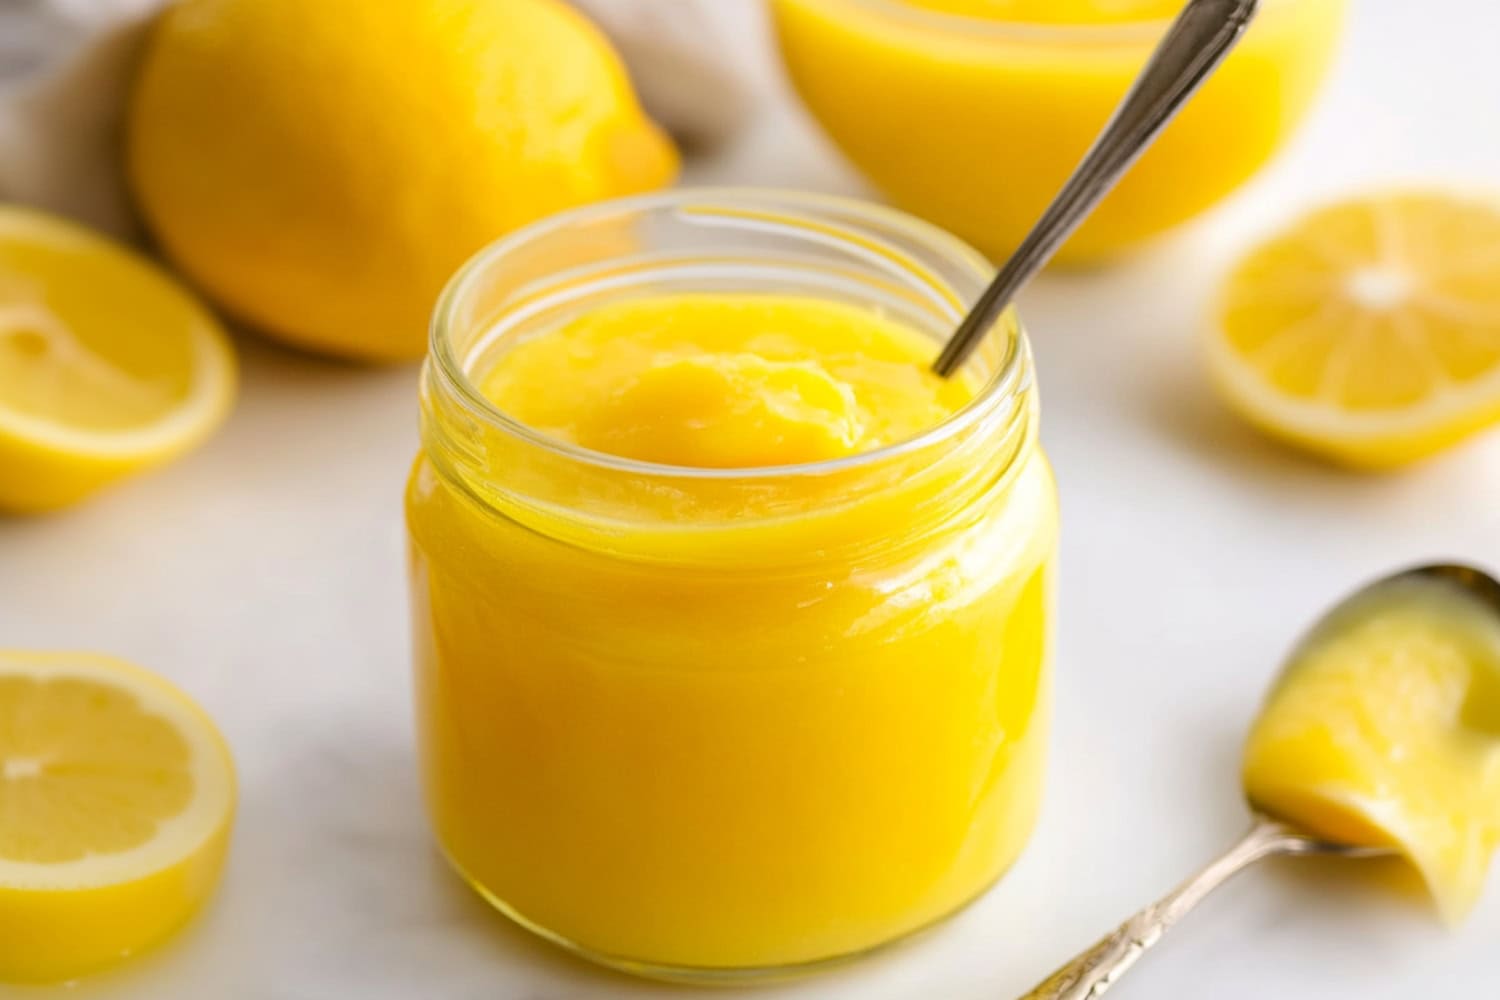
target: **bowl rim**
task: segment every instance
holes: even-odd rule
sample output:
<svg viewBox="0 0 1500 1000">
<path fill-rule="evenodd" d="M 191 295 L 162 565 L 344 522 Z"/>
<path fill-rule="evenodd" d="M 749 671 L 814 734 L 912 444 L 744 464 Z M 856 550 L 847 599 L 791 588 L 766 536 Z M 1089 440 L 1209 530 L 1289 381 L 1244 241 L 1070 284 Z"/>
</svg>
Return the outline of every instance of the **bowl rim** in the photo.
<svg viewBox="0 0 1500 1000">
<path fill-rule="evenodd" d="M 907 0 L 840 0 L 846 4 L 867 9 L 878 14 L 979 41 L 999 39 L 1007 41 L 1093 44 L 1155 42 L 1167 29 L 1178 15 L 1108 23 L 1046 22 L 1008 20 L 920 6 Z M 1262 18 L 1266 9 L 1275 9 L 1287 5 L 1291 0 L 1262 0 Z M 810 0 L 815 6 L 824 0 Z"/>
</svg>

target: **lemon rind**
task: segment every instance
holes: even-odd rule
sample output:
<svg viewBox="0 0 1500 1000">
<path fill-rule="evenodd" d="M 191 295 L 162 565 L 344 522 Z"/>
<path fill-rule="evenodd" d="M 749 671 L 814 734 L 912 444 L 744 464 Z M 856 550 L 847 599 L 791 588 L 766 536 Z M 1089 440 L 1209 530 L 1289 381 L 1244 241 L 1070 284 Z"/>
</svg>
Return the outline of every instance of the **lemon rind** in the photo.
<svg viewBox="0 0 1500 1000">
<path fill-rule="evenodd" d="M 206 848 L 232 821 L 237 782 L 231 756 L 215 725 L 201 708 L 167 681 L 125 661 L 90 653 L 45 653 L 22 651 L 0 651 L 0 675 L 36 678 L 71 677 L 98 682 L 133 694 L 145 710 L 167 720 L 189 745 L 194 795 L 186 810 L 160 823 L 155 836 L 145 843 L 120 853 L 91 855 L 64 863 L 31 863 L 0 858 L 0 889 L 35 891 L 80 891 L 136 882 L 189 860 Z"/>
<path fill-rule="evenodd" d="M 1414 405 L 1377 410 L 1353 411 L 1338 405 L 1291 396 L 1268 384 L 1245 356 L 1229 346 L 1222 319 L 1228 307 L 1233 283 L 1225 282 L 1214 298 L 1207 349 L 1209 370 L 1227 398 L 1256 423 L 1281 435 L 1349 452 L 1401 443 L 1431 443 L 1439 447 L 1500 422 L 1500 364 L 1491 374 L 1461 384 L 1448 382 Z M 1414 180 L 1387 186 L 1354 191 L 1341 200 L 1349 202 L 1378 202 L 1421 195 L 1486 202 L 1500 210 L 1500 190 L 1451 184 L 1438 189 Z M 1306 215 L 1285 225 L 1258 244 L 1249 253 L 1302 232 Z M 1406 461 L 1406 457 L 1392 458 L 1393 465 Z M 1436 449 L 1418 448 L 1419 454 Z"/>
<path fill-rule="evenodd" d="M 232 352 L 220 331 L 205 323 L 194 326 L 190 333 L 193 354 L 192 381 L 189 394 L 161 419 L 139 427 L 116 431 L 83 430 L 67 423 L 23 413 L 7 408 L 0 398 L 0 434 L 69 454 L 110 459 L 148 457 L 180 449 L 202 438 L 222 422 L 231 408 L 236 378 L 236 366 Z"/>
<path fill-rule="evenodd" d="M 83 430 L 66 422 L 9 409 L 0 398 L 0 434 L 63 453 L 113 460 L 150 457 L 177 451 L 206 436 L 226 416 L 232 404 L 237 365 L 225 332 L 219 327 L 205 305 L 193 301 L 201 316 L 186 330 L 192 355 L 191 381 L 188 394 L 160 419 L 132 429 L 104 431 Z M 13 206 L 0 205 L 0 236 L 13 235 L 23 239 L 35 239 L 62 250 L 95 253 L 102 247 L 155 270 L 150 260 L 72 221 Z M 184 288 L 179 293 L 192 299 Z M 158 279 L 169 280 L 164 273 Z"/>
<path fill-rule="evenodd" d="M 1258 377 L 1255 369 L 1227 344 L 1221 327 L 1209 343 L 1209 366 L 1227 394 L 1249 413 L 1286 432 L 1353 444 L 1364 444 L 1418 436 L 1440 436 L 1454 428 L 1500 420 L 1500 366 L 1490 375 L 1461 384 L 1448 383 L 1411 406 L 1358 412 L 1332 404 L 1300 399 L 1287 395 Z"/>
</svg>

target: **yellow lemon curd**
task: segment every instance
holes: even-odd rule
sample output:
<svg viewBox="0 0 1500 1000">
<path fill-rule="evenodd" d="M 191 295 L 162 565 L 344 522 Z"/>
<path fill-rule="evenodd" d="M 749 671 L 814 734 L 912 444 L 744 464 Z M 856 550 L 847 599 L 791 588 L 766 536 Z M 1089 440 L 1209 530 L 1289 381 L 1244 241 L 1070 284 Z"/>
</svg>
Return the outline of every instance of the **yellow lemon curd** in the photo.
<svg viewBox="0 0 1500 1000">
<path fill-rule="evenodd" d="M 496 406 L 529 426 L 597 451 L 671 466 L 733 468 L 795 465 L 837 458 L 905 441 L 944 421 L 972 398 L 973 388 L 965 379 L 945 380 L 929 370 L 933 342 L 917 332 L 856 307 L 816 299 L 751 295 L 677 295 L 620 302 L 583 315 L 552 334 L 519 345 L 489 374 L 483 389 Z"/>
<path fill-rule="evenodd" d="M 409 483 L 408 512 L 413 543 L 419 728 L 430 813 L 445 853 L 478 891 L 526 926 L 597 959 L 654 974 L 718 979 L 858 953 L 937 920 L 980 893 L 1016 858 L 1033 825 L 1041 790 L 1048 696 L 1046 656 L 1056 504 L 1051 472 L 1035 443 L 1031 393 L 1010 395 L 927 371 L 937 345 L 916 329 L 865 306 L 798 294 L 646 293 L 586 308 L 496 355 L 468 384 L 517 427 L 481 437 L 484 448 L 448 448 L 465 419 L 445 410 L 441 366 L 429 365 L 424 452 Z"/>
<path fill-rule="evenodd" d="M 1398 848 L 1421 872 L 1446 918 L 1455 922 L 1468 912 L 1480 894 L 1492 852 L 1500 842 L 1500 605 L 1492 606 L 1448 580 L 1407 577 L 1372 589 L 1310 637 L 1291 664 L 1250 734 L 1244 767 L 1248 794 L 1259 807 L 1337 842 Z"/>
<path fill-rule="evenodd" d="M 1181 5 L 1180 0 L 773 0 L 771 7 L 785 65 L 808 109 L 852 162 L 897 203 L 951 230 L 993 256 L 1007 256 L 1030 227 L 1096 138 Z M 1197 215 L 1230 193 L 1264 165 L 1304 115 L 1329 64 L 1346 0 L 1266 0 L 1256 22 L 1224 65 L 1062 251 L 1061 259 L 1076 262 L 1107 257 Z"/>
</svg>

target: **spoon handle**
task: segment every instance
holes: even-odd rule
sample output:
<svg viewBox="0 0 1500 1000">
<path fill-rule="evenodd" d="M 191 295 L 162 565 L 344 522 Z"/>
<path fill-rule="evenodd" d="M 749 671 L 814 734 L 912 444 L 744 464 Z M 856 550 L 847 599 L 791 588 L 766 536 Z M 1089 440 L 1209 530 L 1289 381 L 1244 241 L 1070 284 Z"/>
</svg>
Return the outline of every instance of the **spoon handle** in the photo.
<svg viewBox="0 0 1500 1000">
<path fill-rule="evenodd" d="M 1106 992 L 1118 979 L 1182 917 L 1232 876 L 1259 860 L 1279 854 L 1312 853 L 1318 845 L 1275 821 L 1261 818 L 1237 845 L 1170 894 L 1131 917 L 1116 930 L 1049 976 L 1046 980 L 1025 995 L 1021 1000 L 1095 1000 Z"/>
<path fill-rule="evenodd" d="M 960 366 L 1008 304 L 1017 290 L 1049 261 L 1054 253 L 1117 182 L 1228 53 L 1258 8 L 1259 0 L 1190 0 L 1154 53 L 1146 67 L 1070 179 L 949 340 L 934 366 L 934 371 L 947 378 Z"/>
</svg>

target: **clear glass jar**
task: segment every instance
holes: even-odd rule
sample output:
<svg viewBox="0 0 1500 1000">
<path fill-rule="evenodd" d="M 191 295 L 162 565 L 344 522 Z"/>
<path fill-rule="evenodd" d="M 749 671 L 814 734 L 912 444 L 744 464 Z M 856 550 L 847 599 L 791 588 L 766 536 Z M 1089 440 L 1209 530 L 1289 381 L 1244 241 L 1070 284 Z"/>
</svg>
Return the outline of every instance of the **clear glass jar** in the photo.
<svg viewBox="0 0 1500 1000">
<path fill-rule="evenodd" d="M 677 292 L 796 294 L 858 304 L 901 319 L 939 343 L 991 273 L 977 253 L 928 225 L 874 205 L 807 195 L 732 190 L 686 191 L 598 205 L 530 227 L 484 251 L 457 276 L 439 304 L 422 388 L 423 447 L 409 483 L 418 732 L 429 809 L 440 844 L 456 869 L 488 900 L 525 926 L 592 959 L 647 975 L 712 982 L 786 972 L 870 950 L 941 918 L 983 892 L 1020 853 L 1038 810 L 1048 715 L 1047 639 L 1056 521 L 1055 483 L 1039 447 L 1029 347 L 1013 316 L 997 324 L 969 368 L 980 388 L 969 406 L 915 440 L 819 464 L 740 470 L 665 467 L 588 451 L 539 434 L 494 408 L 475 387 L 506 346 L 618 298 Z"/>
<path fill-rule="evenodd" d="M 772 0 L 770 7 L 783 60 L 801 100 L 844 154 L 895 203 L 957 233 L 999 260 L 1014 249 L 1081 159 L 1168 28 L 1167 20 L 1035 23 L 984 16 L 984 0 L 951 0 L 946 6 L 929 0 Z M 1348 0 L 1265 0 L 1253 24 L 1221 68 L 1065 246 L 1062 260 L 1083 263 L 1117 254 L 1209 209 L 1253 176 L 1278 150 L 1307 112 L 1331 62 Z M 1015 7 L 1002 3 L 988 5 L 993 12 Z"/>
</svg>

